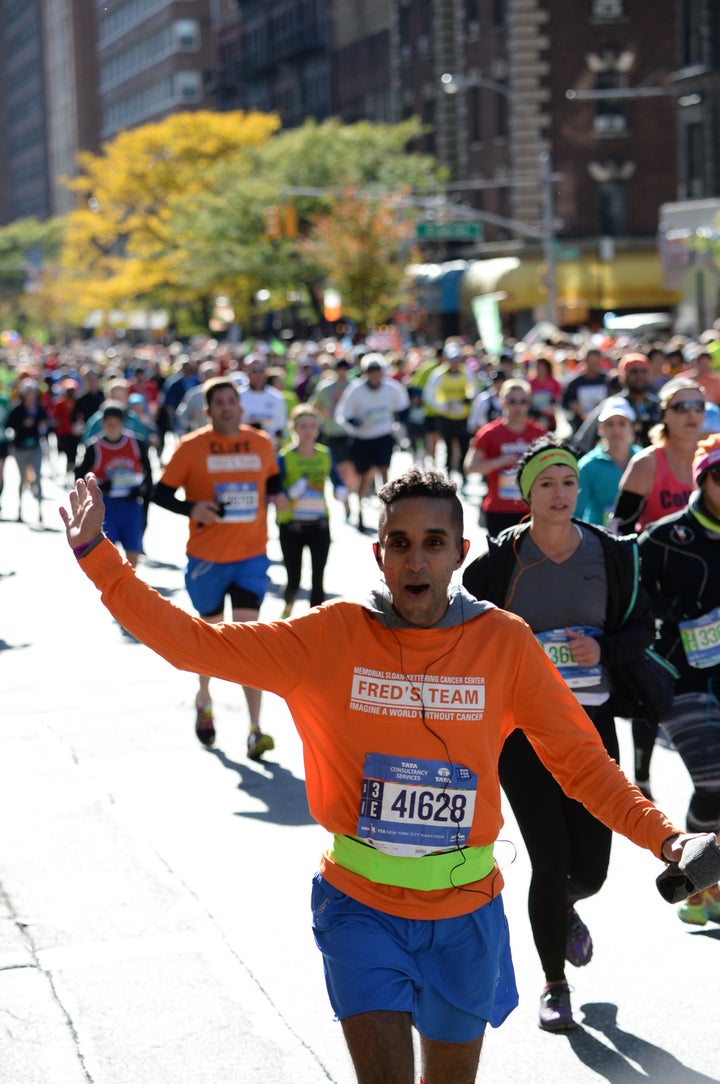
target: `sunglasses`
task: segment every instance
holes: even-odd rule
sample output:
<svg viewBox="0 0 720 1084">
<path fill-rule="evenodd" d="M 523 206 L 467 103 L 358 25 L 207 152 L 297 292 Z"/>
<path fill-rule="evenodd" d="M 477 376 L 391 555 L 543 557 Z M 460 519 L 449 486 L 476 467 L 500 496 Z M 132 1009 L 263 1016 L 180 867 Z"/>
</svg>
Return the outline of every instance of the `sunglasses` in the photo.
<svg viewBox="0 0 720 1084">
<path fill-rule="evenodd" d="M 626 376 L 647 375 L 647 370 L 643 367 L 638 368 L 630 369 L 626 372 Z"/>
<path fill-rule="evenodd" d="M 675 413 L 680 414 L 686 414 L 690 412 L 700 413 L 704 413 L 706 408 L 704 402 L 699 400 L 683 400 L 675 403 L 671 403 L 668 408 Z"/>
<path fill-rule="evenodd" d="M 720 467 L 714 467 L 707 471 L 704 477 L 708 477 L 712 480 L 714 484 L 720 486 Z"/>
<path fill-rule="evenodd" d="M 529 400 L 525 398 L 509 398 L 504 401 L 509 405 L 528 405 Z"/>
</svg>

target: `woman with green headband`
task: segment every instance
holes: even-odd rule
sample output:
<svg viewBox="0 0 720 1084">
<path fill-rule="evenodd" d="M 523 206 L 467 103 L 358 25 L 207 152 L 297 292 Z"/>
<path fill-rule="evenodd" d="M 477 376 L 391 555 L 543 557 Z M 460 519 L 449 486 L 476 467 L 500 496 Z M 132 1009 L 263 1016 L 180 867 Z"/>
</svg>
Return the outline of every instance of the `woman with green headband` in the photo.
<svg viewBox="0 0 720 1084">
<path fill-rule="evenodd" d="M 462 582 L 475 597 L 487 599 L 525 619 L 596 727 L 609 754 L 618 760 L 619 750 L 611 699 L 610 666 L 640 657 L 653 638 L 654 624 L 648 601 L 637 580 L 637 542 L 616 538 L 603 528 L 573 518 L 578 497 L 578 462 L 574 453 L 549 435 L 534 442 L 518 465 L 518 484 L 530 512 L 530 520 L 488 539 L 488 552 L 469 566 Z M 507 740 L 500 757 L 500 780 L 528 849 L 532 870 L 529 898 L 530 923 L 546 981 L 540 1000 L 539 1023 L 544 1030 L 561 1031 L 575 1027 L 565 969 L 566 960 L 578 967 L 589 963 L 594 949 L 590 935 L 573 904 L 598 892 L 606 878 L 610 856 L 611 832 L 579 804 L 565 796 L 522 732 L 515 730 Z"/>
<path fill-rule="evenodd" d="M 687 508 L 650 525 L 640 537 L 641 579 L 649 593 L 656 614 L 662 619 L 658 651 L 679 670 L 672 713 L 662 722 L 692 779 L 693 791 L 686 819 L 690 831 L 711 832 L 720 829 L 720 434 L 716 433 L 699 442 L 693 463 L 694 487 Z M 720 892 L 716 886 L 692 896 L 680 906 L 678 914 L 683 922 L 703 926 L 709 919 L 720 920 Z"/>
</svg>

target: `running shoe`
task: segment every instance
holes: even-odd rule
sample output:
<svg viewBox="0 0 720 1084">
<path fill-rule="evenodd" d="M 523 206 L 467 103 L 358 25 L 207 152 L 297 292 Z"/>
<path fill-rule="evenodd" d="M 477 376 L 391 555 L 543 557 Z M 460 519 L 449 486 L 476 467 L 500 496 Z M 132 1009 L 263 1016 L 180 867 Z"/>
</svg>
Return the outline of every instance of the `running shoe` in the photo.
<svg viewBox="0 0 720 1084">
<path fill-rule="evenodd" d="M 591 960 L 593 953 L 593 942 L 587 927 L 582 921 L 572 906 L 568 910 L 568 920 L 565 958 L 572 964 L 577 967 L 585 966 Z"/>
<path fill-rule="evenodd" d="M 198 739 L 205 747 L 212 747 L 215 741 L 216 735 L 214 724 L 212 705 L 208 704 L 206 705 L 196 705 L 196 715 L 195 732 Z"/>
<path fill-rule="evenodd" d="M 264 753 L 274 749 L 274 741 L 271 736 L 262 732 L 258 729 L 252 729 L 249 733 L 247 741 L 247 757 L 254 761 L 260 761 Z"/>
<path fill-rule="evenodd" d="M 685 923 L 693 925 L 704 926 L 709 919 L 720 921 L 720 890 L 717 885 L 688 897 L 680 906 L 678 910 L 678 917 Z"/>
<path fill-rule="evenodd" d="M 552 1032 L 569 1031 L 577 1026 L 573 1018 L 571 1007 L 569 986 L 566 982 L 548 983 L 544 988 L 540 999 L 539 1012 L 539 1028 Z"/>
</svg>

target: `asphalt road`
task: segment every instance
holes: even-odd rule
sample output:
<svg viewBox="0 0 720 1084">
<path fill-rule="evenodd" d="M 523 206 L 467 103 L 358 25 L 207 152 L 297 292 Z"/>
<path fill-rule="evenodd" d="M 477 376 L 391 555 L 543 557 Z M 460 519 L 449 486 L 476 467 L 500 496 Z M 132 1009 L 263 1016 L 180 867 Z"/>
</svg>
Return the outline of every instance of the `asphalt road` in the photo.
<svg viewBox="0 0 720 1084">
<path fill-rule="evenodd" d="M 320 961 L 309 930 L 309 886 L 326 834 L 309 818 L 304 793 L 301 748 L 284 703 L 266 695 L 262 717 L 277 746 L 261 765 L 244 758 L 246 715 L 241 688 L 214 683 L 218 738 L 214 751 L 204 751 L 193 736 L 194 677 L 178 673 L 128 636 L 105 611 L 66 547 L 56 509 L 65 487 L 49 477 L 45 527 L 16 523 L 14 464 L 10 461 L 0 526 L 0 664 L 2 675 L 0 798 L 0 1084 L 324 1084 L 352 1084 L 353 1074 L 325 995 Z M 720 926 L 684 927 L 654 889 L 659 862 L 618 837 L 607 885 L 580 909 L 596 941 L 594 960 L 571 975 L 578 1029 L 567 1035 L 550 1035 L 537 1029 L 536 1010 L 543 979 L 526 920 L 528 862 L 510 814 L 497 849 L 507 882 L 506 900 L 522 1004 L 501 1029 L 488 1031 L 478 1079 L 493 1084 L 649 1080 L 673 1084 L 720 1081 Z M 140 575 L 180 605 L 190 608 L 182 584 L 185 523 L 153 508 Z M 327 584 L 330 593 L 360 598 L 376 575 L 369 541 L 335 515 Z M 672 749 L 657 748 L 652 779 L 659 804 L 682 824 L 689 794 L 687 775 Z M 283 574 L 273 526 L 271 588 L 260 617 L 279 617 Z M 468 504 L 468 532 L 476 554 L 482 544 L 472 489 Z M 630 761 L 629 725 L 619 722 L 624 762 Z"/>
</svg>

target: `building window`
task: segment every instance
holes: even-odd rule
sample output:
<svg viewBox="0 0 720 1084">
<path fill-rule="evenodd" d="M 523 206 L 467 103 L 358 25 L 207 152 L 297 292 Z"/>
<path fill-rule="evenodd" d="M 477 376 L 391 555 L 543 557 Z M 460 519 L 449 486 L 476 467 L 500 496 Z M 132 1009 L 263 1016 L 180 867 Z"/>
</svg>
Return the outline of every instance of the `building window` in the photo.
<svg viewBox="0 0 720 1084">
<path fill-rule="evenodd" d="M 624 0 L 592 0 L 592 17 L 598 20 L 609 21 L 623 18 L 625 14 L 625 4 Z"/>
<path fill-rule="evenodd" d="M 200 101 L 202 92 L 200 72 L 196 71 L 177 72 L 174 78 L 174 88 L 176 101 L 183 103 L 196 103 Z"/>
<path fill-rule="evenodd" d="M 608 180 L 598 184 L 598 199 L 599 235 L 607 237 L 615 237 L 623 235 L 626 231 L 627 219 L 627 190 L 624 182 L 615 180 Z"/>
<path fill-rule="evenodd" d="M 687 194 L 689 198 L 699 198 L 705 196 L 705 154 L 704 127 L 700 122 L 686 125 L 685 136 Z"/>
<path fill-rule="evenodd" d="M 482 113 L 482 97 L 481 88 L 476 86 L 472 86 L 468 89 L 467 96 L 469 115 L 469 130 L 471 143 L 478 144 L 482 142 L 483 136 Z"/>
<path fill-rule="evenodd" d="M 680 62 L 682 68 L 705 63 L 705 43 L 708 38 L 704 15 L 705 11 L 703 0 L 681 0 L 679 11 L 681 57 Z"/>
<path fill-rule="evenodd" d="M 494 28 L 504 27 L 506 20 L 506 0 L 492 0 L 492 24 Z"/>
<path fill-rule="evenodd" d="M 595 113 L 593 124 L 595 133 L 599 135 L 611 135 L 626 132 L 627 122 L 624 101 L 621 97 L 600 97 L 596 100 Z M 594 90 L 611 93 L 625 88 L 625 77 L 617 71 L 608 70 L 596 73 Z"/>
<path fill-rule="evenodd" d="M 197 20 L 189 19 L 183 19 L 175 21 L 175 35 L 177 44 L 180 49 L 187 50 L 197 50 L 200 45 L 200 28 Z"/>
<path fill-rule="evenodd" d="M 509 126 L 508 121 L 509 110 L 507 97 L 499 91 L 494 94 L 495 102 L 495 135 L 498 140 L 506 140 L 508 136 L 508 130 Z"/>
</svg>

